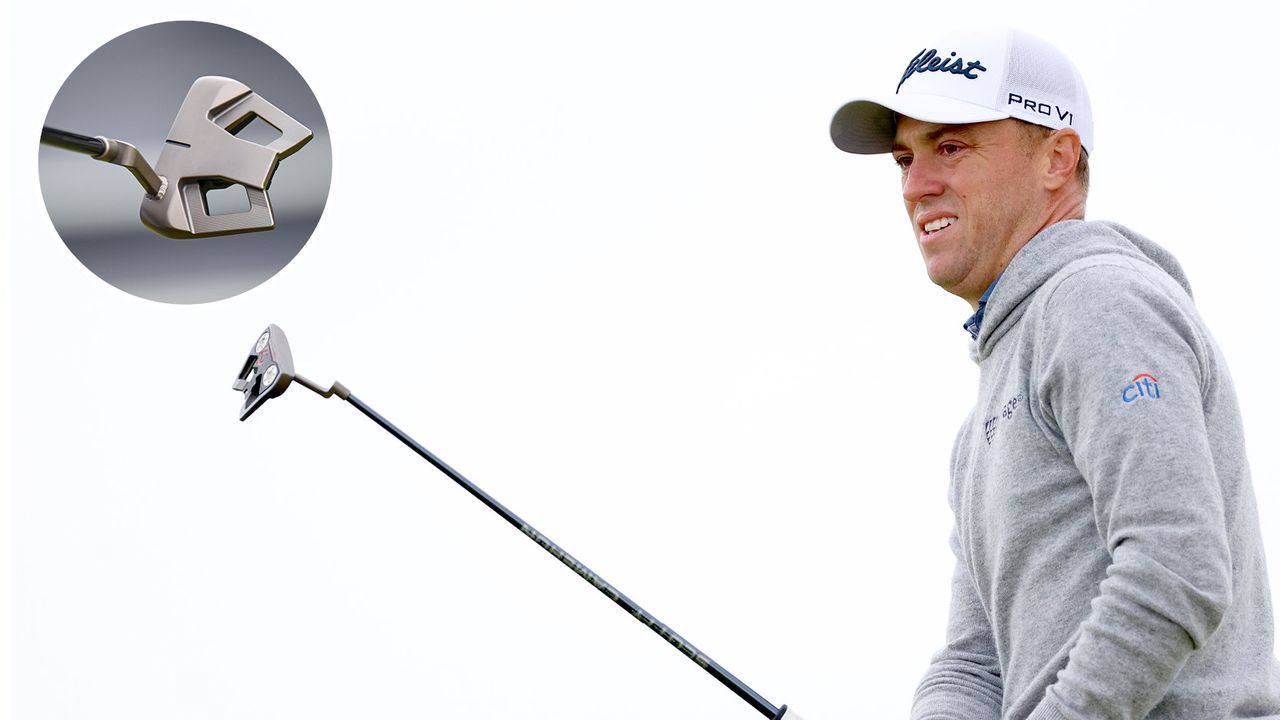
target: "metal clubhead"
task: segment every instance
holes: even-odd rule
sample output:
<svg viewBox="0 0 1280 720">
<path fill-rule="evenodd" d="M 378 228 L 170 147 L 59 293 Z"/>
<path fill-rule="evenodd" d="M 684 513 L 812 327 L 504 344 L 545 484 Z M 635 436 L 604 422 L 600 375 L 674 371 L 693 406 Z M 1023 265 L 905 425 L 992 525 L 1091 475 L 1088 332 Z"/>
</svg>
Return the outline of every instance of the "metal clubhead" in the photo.
<svg viewBox="0 0 1280 720">
<path fill-rule="evenodd" d="M 240 415 L 241 422 L 268 400 L 282 394 L 293 381 L 326 398 L 337 395 L 341 400 L 348 400 L 349 390 L 339 382 L 335 382 L 325 389 L 302 376 L 295 371 L 288 342 L 282 330 L 274 324 L 270 325 L 258 336 L 233 385 L 233 389 L 245 393 Z"/>
<path fill-rule="evenodd" d="M 280 160 L 296 152 L 314 136 L 310 130 L 238 81 L 226 77 L 206 76 L 197 79 L 190 89 L 166 139 L 155 171 L 168 184 L 164 193 L 145 195 L 140 208 L 141 221 L 155 232 L 174 239 L 182 239 L 267 230 L 275 225 L 267 189 Z M 234 185 L 244 187 L 251 207 L 245 212 L 211 215 L 206 193 Z M 265 146 L 235 136 L 258 118 L 282 134 Z"/>
<path fill-rule="evenodd" d="M 240 421 L 244 420 L 269 399 L 279 396 L 283 393 L 295 376 L 290 350 L 284 334 L 277 325 L 271 324 L 258 336 L 232 388 L 244 392 L 244 403 L 240 411 Z"/>
</svg>

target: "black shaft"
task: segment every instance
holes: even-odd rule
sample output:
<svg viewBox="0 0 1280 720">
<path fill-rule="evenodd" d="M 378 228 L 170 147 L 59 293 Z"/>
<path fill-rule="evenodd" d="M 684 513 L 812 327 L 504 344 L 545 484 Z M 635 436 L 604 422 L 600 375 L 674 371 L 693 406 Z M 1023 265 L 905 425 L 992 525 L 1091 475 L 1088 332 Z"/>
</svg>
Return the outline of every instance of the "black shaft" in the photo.
<svg viewBox="0 0 1280 720">
<path fill-rule="evenodd" d="M 96 156 L 104 155 L 106 149 L 106 144 L 98 138 L 74 133 L 45 126 L 42 130 L 41 143 L 52 146 Z"/>
<path fill-rule="evenodd" d="M 780 717 L 781 711 L 670 628 L 658 620 L 587 567 L 460 474 L 412 438 L 395 426 L 353 395 L 348 395 L 346 399 L 364 414 L 397 438 L 530 538 L 642 623 L 650 628 L 760 712 L 770 719 Z"/>
</svg>

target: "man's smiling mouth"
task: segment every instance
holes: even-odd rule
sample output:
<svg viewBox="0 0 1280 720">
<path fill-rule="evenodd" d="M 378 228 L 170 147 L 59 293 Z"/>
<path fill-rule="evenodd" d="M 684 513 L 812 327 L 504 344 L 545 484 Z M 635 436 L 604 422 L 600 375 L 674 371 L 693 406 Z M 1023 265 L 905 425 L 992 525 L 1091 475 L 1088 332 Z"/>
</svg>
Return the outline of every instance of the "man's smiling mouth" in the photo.
<svg viewBox="0 0 1280 720">
<path fill-rule="evenodd" d="M 923 227 L 924 235 L 930 235 L 958 221 L 958 218 L 953 216 L 938 218 L 927 223 Z"/>
</svg>

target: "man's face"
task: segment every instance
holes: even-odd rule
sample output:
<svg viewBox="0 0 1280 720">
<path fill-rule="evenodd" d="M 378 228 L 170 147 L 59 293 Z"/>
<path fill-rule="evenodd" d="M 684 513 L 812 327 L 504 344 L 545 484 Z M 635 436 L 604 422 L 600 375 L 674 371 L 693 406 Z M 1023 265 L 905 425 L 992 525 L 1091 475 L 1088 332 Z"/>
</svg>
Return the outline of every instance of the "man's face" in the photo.
<svg viewBox="0 0 1280 720">
<path fill-rule="evenodd" d="M 930 279 L 945 290 L 975 303 L 1014 255 L 1043 225 L 1046 207 L 1043 184 L 1038 183 L 1041 159 L 1018 120 L 1005 120 L 964 125 L 939 125 L 903 117 L 899 118 L 892 155 L 902 170 L 902 193 Z"/>
</svg>

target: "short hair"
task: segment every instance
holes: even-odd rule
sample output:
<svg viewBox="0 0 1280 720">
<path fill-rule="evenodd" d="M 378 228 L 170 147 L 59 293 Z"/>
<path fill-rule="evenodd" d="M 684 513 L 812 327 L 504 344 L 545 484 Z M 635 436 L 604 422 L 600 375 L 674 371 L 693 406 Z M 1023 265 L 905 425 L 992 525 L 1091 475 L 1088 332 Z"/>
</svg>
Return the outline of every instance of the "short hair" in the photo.
<svg viewBox="0 0 1280 720">
<path fill-rule="evenodd" d="M 1083 195 L 1087 196 L 1089 188 L 1089 174 L 1088 151 L 1081 145 L 1075 173 L 1076 179 L 1080 186 Z M 1028 142 L 1045 139 L 1057 130 L 1018 119 L 1025 133 L 1025 137 Z"/>
</svg>

